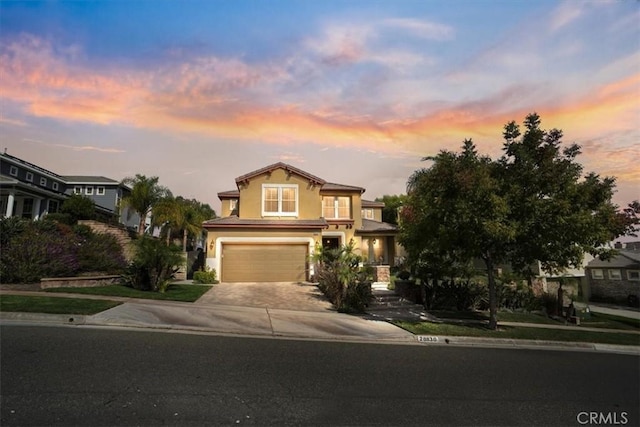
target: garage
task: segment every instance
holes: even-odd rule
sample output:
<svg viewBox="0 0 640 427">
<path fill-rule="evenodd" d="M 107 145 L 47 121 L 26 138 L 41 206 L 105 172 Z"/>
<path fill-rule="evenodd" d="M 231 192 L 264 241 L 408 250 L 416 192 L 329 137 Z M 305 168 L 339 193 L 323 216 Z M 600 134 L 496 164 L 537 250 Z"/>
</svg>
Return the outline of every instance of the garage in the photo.
<svg viewBox="0 0 640 427">
<path fill-rule="evenodd" d="M 296 282 L 306 280 L 307 244 L 243 244 L 226 244 L 222 245 L 221 278 L 222 282 Z"/>
</svg>

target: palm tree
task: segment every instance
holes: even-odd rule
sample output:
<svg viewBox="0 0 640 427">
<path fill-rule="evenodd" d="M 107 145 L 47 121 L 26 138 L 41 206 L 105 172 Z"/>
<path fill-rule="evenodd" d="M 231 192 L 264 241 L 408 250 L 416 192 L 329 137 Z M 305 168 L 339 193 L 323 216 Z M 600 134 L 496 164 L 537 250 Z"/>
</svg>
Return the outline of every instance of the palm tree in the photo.
<svg viewBox="0 0 640 427">
<path fill-rule="evenodd" d="M 178 223 L 180 222 L 181 210 L 182 210 L 180 202 L 175 198 L 170 196 L 162 199 L 153 207 L 152 218 L 151 222 L 153 226 L 157 226 L 166 231 L 166 241 L 167 247 L 170 243 L 172 231 L 178 229 Z"/>
<path fill-rule="evenodd" d="M 131 193 L 122 199 L 123 205 L 129 207 L 140 215 L 140 219 L 138 232 L 141 237 L 145 233 L 145 220 L 155 204 L 165 197 L 170 196 L 171 192 L 165 187 L 158 185 L 159 177 L 152 177 L 148 178 L 144 175 L 136 174 L 135 177 L 128 177 L 122 180 L 122 184 L 127 185 L 131 187 Z"/>
</svg>

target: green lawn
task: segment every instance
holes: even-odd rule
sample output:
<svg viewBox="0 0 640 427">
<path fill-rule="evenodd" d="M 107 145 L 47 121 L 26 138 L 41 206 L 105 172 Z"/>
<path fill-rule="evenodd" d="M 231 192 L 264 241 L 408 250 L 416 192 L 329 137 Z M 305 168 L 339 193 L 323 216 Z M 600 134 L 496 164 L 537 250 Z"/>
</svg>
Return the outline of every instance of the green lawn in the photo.
<svg viewBox="0 0 640 427">
<path fill-rule="evenodd" d="M 175 284 L 171 284 L 167 289 L 165 293 L 142 291 L 120 285 L 113 285 L 97 287 L 79 288 L 74 288 L 68 287 L 47 289 L 46 292 L 67 293 L 95 295 L 117 296 L 121 297 L 147 299 L 162 300 L 167 300 L 185 302 L 194 302 L 210 289 L 211 285 Z"/>
<path fill-rule="evenodd" d="M 587 327 L 594 327 L 608 329 L 633 330 L 640 330 L 640 320 L 632 319 L 592 312 L 590 319 L 581 319 L 581 325 Z M 517 312 L 500 311 L 498 314 L 498 321 L 507 322 L 515 322 L 541 324 L 564 325 L 564 320 L 557 320 L 542 314 Z M 489 317 L 488 312 L 482 311 L 466 311 L 460 312 L 432 310 L 427 312 L 441 319 L 473 320 L 482 321 L 488 321 Z"/>
<path fill-rule="evenodd" d="M 3 295 L 0 299 L 0 311 L 5 312 L 24 312 L 54 314 L 67 314 L 90 315 L 95 314 L 114 307 L 122 303 L 119 302 L 106 300 L 93 300 L 77 298 L 67 298 L 38 296 Z"/>
<path fill-rule="evenodd" d="M 500 326 L 498 330 L 492 331 L 482 324 L 468 324 L 464 325 L 426 322 L 417 323 L 398 321 L 393 323 L 417 335 L 460 336 L 490 338 L 541 340 L 614 344 L 640 346 L 640 335 L 628 333 L 619 333 L 563 330 L 543 328 Z"/>
</svg>

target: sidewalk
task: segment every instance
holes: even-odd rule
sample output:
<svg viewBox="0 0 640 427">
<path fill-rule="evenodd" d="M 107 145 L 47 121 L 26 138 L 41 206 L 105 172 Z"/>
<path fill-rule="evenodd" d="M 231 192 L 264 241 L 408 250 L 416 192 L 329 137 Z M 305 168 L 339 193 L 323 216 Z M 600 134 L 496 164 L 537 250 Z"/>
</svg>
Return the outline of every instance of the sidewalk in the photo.
<svg viewBox="0 0 640 427">
<path fill-rule="evenodd" d="M 207 304 L 205 299 L 192 303 L 91 295 L 48 293 L 50 297 L 98 299 L 120 301 L 121 305 L 94 315 L 82 316 L 0 312 L 0 324 L 47 324 L 98 327 L 116 327 L 230 335 L 241 336 L 379 343 L 426 345 L 447 345 L 510 348 L 516 347 L 525 348 L 615 352 L 640 355 L 640 346 L 620 346 L 599 344 L 462 337 L 421 337 L 397 327 L 386 321 L 366 316 L 359 317 L 335 312 L 317 312 Z M 598 332 L 623 332 L 640 334 L 636 331 L 606 330 L 571 326 L 515 323 L 501 322 L 503 326 L 512 325 L 522 327 L 586 330 L 594 330 Z M 0 295 L 20 295 L 43 296 L 43 292 L 10 290 L 3 288 Z"/>
</svg>

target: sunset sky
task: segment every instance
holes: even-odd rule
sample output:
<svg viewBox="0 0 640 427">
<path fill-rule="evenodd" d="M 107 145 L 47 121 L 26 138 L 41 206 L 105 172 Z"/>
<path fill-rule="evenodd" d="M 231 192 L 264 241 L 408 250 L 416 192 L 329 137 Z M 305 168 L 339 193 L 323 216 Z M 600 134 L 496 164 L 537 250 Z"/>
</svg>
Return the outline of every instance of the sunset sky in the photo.
<svg viewBox="0 0 640 427">
<path fill-rule="evenodd" d="M 512 119 L 520 123 L 528 112 L 538 112 L 546 129 L 561 128 L 566 144 L 576 142 L 584 148 L 579 159 L 587 171 L 617 177 L 618 191 L 613 201 L 622 206 L 640 197 L 640 2 L 632 0 L 568 1 L 469 0 L 321 1 L 122 1 L 0 2 L 0 136 L 9 153 L 63 175 L 103 175 L 117 180 L 138 173 L 156 177 L 175 194 L 209 203 L 219 212 L 218 192 L 235 188 L 235 177 L 281 160 L 330 181 L 368 188 L 364 198 L 403 193 L 410 173 L 425 165 L 419 159 L 444 149 L 457 150 L 465 138 L 472 138 L 480 151 L 496 158 L 501 154 L 503 125 Z"/>
</svg>

